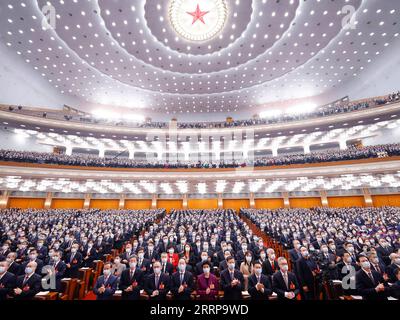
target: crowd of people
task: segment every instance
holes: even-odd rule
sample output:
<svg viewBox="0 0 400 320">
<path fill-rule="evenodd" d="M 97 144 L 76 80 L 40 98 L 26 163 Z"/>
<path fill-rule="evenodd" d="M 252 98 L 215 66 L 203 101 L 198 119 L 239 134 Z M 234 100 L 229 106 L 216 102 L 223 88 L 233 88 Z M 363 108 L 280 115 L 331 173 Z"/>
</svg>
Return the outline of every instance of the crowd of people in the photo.
<svg viewBox="0 0 400 320">
<path fill-rule="evenodd" d="M 195 296 L 201 300 L 214 300 L 222 297 L 227 300 L 241 300 L 246 293 L 253 300 L 269 300 L 273 296 L 281 300 L 304 299 L 317 299 L 320 288 L 318 282 L 340 280 L 355 269 L 355 288 L 345 289 L 366 299 L 376 299 L 399 296 L 400 272 L 400 241 L 399 232 L 400 208 L 358 208 L 336 209 L 315 208 L 311 210 L 301 209 L 271 211 L 267 210 L 241 210 L 240 214 L 248 218 L 268 235 L 281 243 L 289 252 L 290 260 L 276 254 L 239 215 L 232 210 L 173 210 L 167 216 L 164 210 L 117 211 L 83 210 L 33 210 L 7 209 L 0 211 L 0 299 L 31 299 L 42 290 L 42 277 L 55 275 L 56 285 L 51 291 L 60 292 L 62 278 L 78 278 L 80 267 L 92 267 L 95 260 L 105 260 L 101 275 L 93 285 L 92 291 L 98 300 L 111 300 L 119 289 L 123 300 L 138 300 L 145 294 L 149 300 L 164 300 L 168 297 L 177 300 L 189 300 Z M 115 252 L 111 260 L 106 261 L 105 255 Z"/>
<path fill-rule="evenodd" d="M 253 160 L 241 161 L 237 160 L 229 161 L 225 160 L 217 161 L 179 161 L 175 162 L 165 161 L 152 161 L 136 160 L 124 158 L 105 158 L 83 155 L 68 155 L 64 154 L 36 152 L 8 150 L 0 150 L 0 161 L 9 161 L 30 163 L 49 164 L 95 167 L 137 168 L 166 169 L 183 169 L 198 168 L 202 169 L 219 168 L 236 168 L 252 166 L 258 167 L 271 166 L 328 162 L 363 159 L 397 156 L 400 156 L 400 144 L 388 144 L 384 145 L 369 146 L 360 148 L 355 147 L 351 147 L 345 150 L 329 150 L 322 152 L 314 152 L 307 154 L 297 154 L 283 155 L 275 157 L 258 157 Z"/>
<path fill-rule="evenodd" d="M 335 282 L 341 282 L 341 286 L 345 295 L 350 296 L 358 295 L 367 300 L 386 299 L 390 296 L 400 298 L 400 208 L 396 207 L 368 208 L 354 208 L 347 208 L 280 209 L 272 210 L 241 209 L 241 215 L 249 219 L 271 238 L 288 250 L 291 267 L 299 285 L 302 297 L 309 300 L 318 299 L 325 285 L 333 287 Z"/>
<path fill-rule="evenodd" d="M 242 127 L 261 125 L 309 119 L 362 110 L 373 107 L 396 102 L 400 100 L 400 90 L 399 92 L 390 94 L 386 97 L 377 99 L 372 99 L 361 102 L 354 102 L 342 101 L 319 107 L 315 110 L 311 112 L 302 114 L 296 114 L 284 113 L 268 118 L 258 118 L 217 122 L 179 122 L 176 126 L 180 129 L 194 129 L 217 128 Z M 109 119 L 98 119 L 88 114 L 67 114 L 56 112 L 49 112 L 29 111 L 20 106 L 15 108 L 10 106 L 8 110 L 13 112 L 17 112 L 29 115 L 34 115 L 54 119 L 61 119 L 69 121 L 75 121 L 100 124 L 103 123 L 109 123 Z M 117 126 L 128 126 L 142 128 L 147 128 L 166 129 L 170 126 L 168 122 L 154 122 L 150 120 L 138 123 L 124 120 L 121 120 L 112 122 Z"/>
</svg>

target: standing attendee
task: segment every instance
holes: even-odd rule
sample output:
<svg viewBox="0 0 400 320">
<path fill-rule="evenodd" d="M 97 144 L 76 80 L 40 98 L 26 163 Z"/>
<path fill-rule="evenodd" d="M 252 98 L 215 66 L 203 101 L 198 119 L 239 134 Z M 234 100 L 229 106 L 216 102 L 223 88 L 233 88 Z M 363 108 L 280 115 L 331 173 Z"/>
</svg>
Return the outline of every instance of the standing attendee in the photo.
<svg viewBox="0 0 400 320">
<path fill-rule="evenodd" d="M 239 270 L 235 269 L 235 259 L 232 257 L 228 257 L 227 261 L 228 265 L 228 269 L 224 270 L 221 274 L 220 282 L 221 284 L 221 288 L 224 292 L 224 300 L 242 300 L 242 292 L 244 288 L 244 279 L 243 275 Z"/>
<path fill-rule="evenodd" d="M 217 277 L 211 273 L 211 263 L 208 261 L 204 261 L 202 265 L 203 271 L 197 278 L 197 293 L 199 296 L 200 300 L 216 300 L 218 294 L 218 290 L 219 286 Z"/>
<path fill-rule="evenodd" d="M 153 265 L 153 273 L 148 276 L 145 282 L 144 290 L 148 295 L 150 300 L 165 300 L 166 296 L 170 289 L 170 277 L 167 273 L 162 273 L 161 263 L 157 261 Z"/>
<path fill-rule="evenodd" d="M 144 274 L 141 270 L 137 268 L 137 256 L 132 256 L 129 260 L 129 268 L 125 270 L 121 273 L 121 279 L 120 277 L 119 287 L 122 291 L 122 300 L 140 300 L 140 292 L 143 288 L 144 284 Z"/>
<path fill-rule="evenodd" d="M 111 300 L 117 288 L 118 280 L 118 278 L 112 274 L 111 273 L 111 269 L 112 267 L 111 263 L 105 263 L 103 269 L 103 275 L 98 278 L 96 283 L 93 289 L 94 294 L 97 296 L 97 300 Z"/>
<path fill-rule="evenodd" d="M 272 288 L 274 292 L 276 292 L 277 296 L 279 300 L 287 300 L 285 299 L 292 300 L 296 298 L 300 291 L 299 285 L 295 274 L 288 271 L 288 263 L 286 259 L 281 256 L 278 260 L 279 269 L 281 269 L 275 273 L 272 278 Z"/>
<path fill-rule="evenodd" d="M 194 291 L 194 282 L 192 273 L 188 272 L 187 269 L 186 261 L 184 258 L 180 258 L 178 265 L 178 270 L 171 277 L 171 291 L 173 295 L 175 300 L 190 300 L 192 292 Z"/>
<path fill-rule="evenodd" d="M 26 275 L 22 275 L 17 278 L 16 283 L 15 289 L 13 290 L 12 295 L 14 299 L 21 300 L 29 300 L 33 299 L 36 294 L 40 292 L 41 288 L 41 276 L 36 273 L 37 263 L 33 261 L 29 261 L 24 270 Z"/>
<path fill-rule="evenodd" d="M 0 264 L 0 301 L 4 300 L 10 295 L 11 295 L 16 285 L 16 276 L 8 271 L 9 263 L 6 261 L 1 261 Z"/>
<path fill-rule="evenodd" d="M 248 291 L 250 295 L 252 300 L 268 300 L 270 295 L 272 294 L 272 287 L 270 282 L 268 276 L 262 274 L 262 264 L 259 262 L 254 262 L 254 272 L 248 279 L 249 284 L 248 285 Z"/>
</svg>

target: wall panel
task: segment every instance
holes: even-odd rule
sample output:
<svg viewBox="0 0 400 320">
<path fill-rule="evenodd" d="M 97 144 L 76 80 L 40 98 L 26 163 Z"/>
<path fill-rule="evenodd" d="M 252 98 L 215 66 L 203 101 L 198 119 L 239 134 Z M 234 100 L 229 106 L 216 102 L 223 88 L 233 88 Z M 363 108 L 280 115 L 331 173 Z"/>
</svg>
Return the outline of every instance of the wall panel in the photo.
<svg viewBox="0 0 400 320">
<path fill-rule="evenodd" d="M 237 211 L 238 211 L 242 208 L 249 208 L 250 206 L 250 200 L 248 199 L 224 199 L 223 202 L 223 208 L 226 209 L 234 209 Z"/>
<path fill-rule="evenodd" d="M 84 199 L 52 199 L 51 209 L 82 209 L 84 205 Z"/>
<path fill-rule="evenodd" d="M 329 207 L 365 207 L 364 197 L 362 196 L 344 196 L 342 197 L 328 197 L 328 201 Z"/>
<path fill-rule="evenodd" d="M 136 210 L 151 209 L 152 200 L 136 200 L 130 199 L 132 200 L 125 200 L 125 209 L 132 210 Z"/>
<path fill-rule="evenodd" d="M 10 198 L 8 204 L 8 208 L 14 208 L 29 209 L 27 208 L 36 209 L 43 209 L 44 207 L 45 199 L 43 198 Z"/>
<path fill-rule="evenodd" d="M 255 205 L 257 209 L 273 209 L 284 208 L 284 200 L 281 198 L 274 198 L 276 199 L 270 198 L 272 199 L 255 199 Z"/>
<path fill-rule="evenodd" d="M 118 209 L 119 207 L 119 200 L 117 199 L 91 199 L 90 204 L 90 208 L 106 210 L 114 209 Z"/>
<path fill-rule="evenodd" d="M 166 209 L 168 213 L 172 210 L 170 209 L 182 209 L 183 207 L 183 200 L 157 200 L 157 208 L 159 208 Z"/>
<path fill-rule="evenodd" d="M 218 207 L 218 200 L 216 199 L 188 199 L 188 208 L 191 209 L 217 209 Z"/>
<path fill-rule="evenodd" d="M 395 206 L 400 207 L 400 195 L 373 195 L 372 197 L 373 201 L 373 205 L 376 207 L 387 206 Z"/>
<path fill-rule="evenodd" d="M 293 208 L 304 208 L 321 207 L 322 205 L 321 198 L 317 197 L 313 197 L 307 198 L 309 197 L 305 198 L 290 198 L 290 207 Z"/>
</svg>

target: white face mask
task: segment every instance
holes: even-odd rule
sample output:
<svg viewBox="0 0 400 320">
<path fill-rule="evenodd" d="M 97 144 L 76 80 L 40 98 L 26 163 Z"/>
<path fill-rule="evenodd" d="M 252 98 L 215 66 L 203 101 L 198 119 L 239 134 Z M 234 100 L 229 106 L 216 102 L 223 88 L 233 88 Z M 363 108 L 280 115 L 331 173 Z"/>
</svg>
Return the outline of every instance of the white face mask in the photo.
<svg viewBox="0 0 400 320">
<path fill-rule="evenodd" d="M 370 267 L 370 262 L 369 261 L 365 261 L 361 263 L 362 268 L 367 269 L 371 268 Z"/>
<path fill-rule="evenodd" d="M 135 269 L 137 264 L 136 262 L 133 262 L 129 263 L 130 268 Z"/>
<path fill-rule="evenodd" d="M 288 265 L 282 265 L 282 266 L 281 268 L 283 272 L 287 272 L 288 270 Z"/>
</svg>

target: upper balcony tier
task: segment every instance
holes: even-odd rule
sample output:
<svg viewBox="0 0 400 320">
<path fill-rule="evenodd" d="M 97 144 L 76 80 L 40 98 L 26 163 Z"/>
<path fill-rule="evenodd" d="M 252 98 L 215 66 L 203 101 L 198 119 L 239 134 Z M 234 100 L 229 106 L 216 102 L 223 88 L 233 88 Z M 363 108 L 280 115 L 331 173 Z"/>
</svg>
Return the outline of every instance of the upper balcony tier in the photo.
<svg viewBox="0 0 400 320">
<path fill-rule="evenodd" d="M 400 93 L 387 96 L 373 98 L 350 102 L 342 99 L 331 104 L 319 107 L 312 112 L 297 115 L 289 114 L 271 115 L 265 118 L 256 117 L 246 120 L 228 120 L 224 122 L 205 122 L 181 123 L 176 121 L 164 122 L 156 122 L 146 121 L 142 123 L 131 123 L 122 121 L 112 122 L 97 120 L 90 115 L 72 109 L 60 111 L 56 111 L 49 109 L 39 109 L 17 106 L 0 105 L 0 119 L 4 125 L 33 129 L 44 131 L 80 133 L 84 134 L 88 132 L 119 136 L 119 138 L 136 136 L 145 134 L 163 135 L 178 132 L 186 135 L 197 134 L 201 131 L 205 131 L 209 134 L 223 134 L 237 131 L 250 130 L 257 132 L 289 132 L 311 127 L 319 127 L 322 131 L 332 125 L 342 123 L 356 123 L 361 120 L 366 123 L 371 122 L 375 119 L 386 120 L 395 117 L 400 109 Z"/>
</svg>

